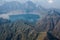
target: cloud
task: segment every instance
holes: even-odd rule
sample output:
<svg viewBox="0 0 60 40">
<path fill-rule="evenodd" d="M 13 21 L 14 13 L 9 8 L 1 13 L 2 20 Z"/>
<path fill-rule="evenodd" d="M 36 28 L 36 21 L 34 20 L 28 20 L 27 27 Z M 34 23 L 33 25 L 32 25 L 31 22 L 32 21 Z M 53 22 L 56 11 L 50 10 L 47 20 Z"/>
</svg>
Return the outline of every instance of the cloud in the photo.
<svg viewBox="0 0 60 40">
<path fill-rule="evenodd" d="M 6 1 L 4 0 L 0 0 L 0 6 L 4 4 Z"/>
<path fill-rule="evenodd" d="M 9 14 L 2 14 L 1 13 L 0 18 L 9 19 Z"/>
<path fill-rule="evenodd" d="M 23 11 L 11 11 L 13 12 L 9 12 L 4 14 L 0 14 L 0 18 L 9 19 L 10 16 L 13 15 L 18 15 L 23 13 L 23 14 L 27 13 Z"/>
<path fill-rule="evenodd" d="M 29 0 L 5 0 L 8 2 L 13 1 L 17 1 L 21 3 L 23 3 Z"/>
</svg>

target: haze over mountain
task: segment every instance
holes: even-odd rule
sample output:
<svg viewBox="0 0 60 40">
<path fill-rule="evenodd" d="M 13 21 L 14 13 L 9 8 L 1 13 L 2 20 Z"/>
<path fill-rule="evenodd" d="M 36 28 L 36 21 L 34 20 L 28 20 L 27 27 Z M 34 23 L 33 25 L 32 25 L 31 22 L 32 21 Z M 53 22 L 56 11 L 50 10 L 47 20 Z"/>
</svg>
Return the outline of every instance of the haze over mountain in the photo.
<svg viewBox="0 0 60 40">
<path fill-rule="evenodd" d="M 14 1 L 10 2 L 7 2 L 0 6 L 0 40 L 60 40 L 60 24 L 59 26 L 60 22 L 60 9 L 50 8 L 52 9 L 46 9 L 40 5 L 38 5 L 32 2 L 33 1 L 28 1 L 22 4 L 22 3 Z"/>
<path fill-rule="evenodd" d="M 42 7 L 39 5 L 37 5 L 31 1 L 27 1 L 26 3 L 22 3 L 14 1 L 10 2 L 7 2 L 1 6 L 0 7 L 0 13 L 4 13 L 17 10 L 29 12 L 32 11 L 30 12 L 34 11 L 37 11 L 41 9 Z M 41 7 L 41 8 L 40 9 L 40 7 Z"/>
<path fill-rule="evenodd" d="M 18 1 L 16 2 L 25 3 L 27 1 L 31 1 L 39 5 L 41 5 L 45 8 L 56 8 L 60 9 L 60 0 L 52 0 L 54 2 L 50 3 L 49 2 L 50 0 L 0 0 L 0 4 L 4 3 L 5 2 Z"/>
</svg>

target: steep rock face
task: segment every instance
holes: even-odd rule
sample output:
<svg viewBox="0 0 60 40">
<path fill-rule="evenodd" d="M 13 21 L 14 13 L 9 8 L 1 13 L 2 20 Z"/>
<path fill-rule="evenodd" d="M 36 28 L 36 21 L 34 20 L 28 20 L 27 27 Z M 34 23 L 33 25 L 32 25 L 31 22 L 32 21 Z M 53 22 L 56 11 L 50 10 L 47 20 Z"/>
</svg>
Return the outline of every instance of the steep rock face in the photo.
<svg viewBox="0 0 60 40">
<path fill-rule="evenodd" d="M 53 35 L 59 39 L 60 39 L 60 21 L 59 21 L 52 32 Z"/>
<path fill-rule="evenodd" d="M 23 23 L 24 22 L 19 21 L 17 22 L 11 23 L 7 24 L 7 23 L 0 25 L 0 26 L 2 29 L 0 31 L 0 40 L 34 40 L 38 34 L 35 30 L 35 29 L 28 25 Z"/>
<path fill-rule="evenodd" d="M 54 28 L 51 33 L 52 33 L 52 35 L 58 38 L 59 40 L 60 38 L 60 30 L 59 32 L 60 28 L 60 24 L 59 26 L 60 22 L 60 13 L 57 11 L 55 11 L 55 14 L 53 22 L 54 20 Z M 53 15 L 54 15 L 54 14 L 53 13 Z"/>
<path fill-rule="evenodd" d="M 41 20 L 38 21 L 37 26 L 38 29 L 36 30 L 42 31 L 46 31 L 51 33 L 49 34 L 48 32 L 49 36 L 52 35 L 51 37 L 53 38 L 59 38 L 57 39 L 56 40 L 60 39 L 60 30 L 59 32 L 60 28 L 60 24 L 59 26 L 60 22 L 60 13 L 54 10 L 55 11 L 49 11 L 51 12 L 47 15 L 46 16 L 46 17 Z M 56 39 L 52 39 L 54 40 Z M 52 37 L 52 36 L 53 36 L 54 37 Z M 51 39 L 51 38 L 50 37 L 50 39 Z"/>
<path fill-rule="evenodd" d="M 59 13 L 54 10 L 53 9 L 53 13 L 51 10 L 51 13 L 47 14 L 43 19 L 38 21 L 37 25 L 38 31 L 40 28 L 40 31 L 53 31 L 53 30 L 59 21 L 60 19 L 60 13 Z"/>
</svg>

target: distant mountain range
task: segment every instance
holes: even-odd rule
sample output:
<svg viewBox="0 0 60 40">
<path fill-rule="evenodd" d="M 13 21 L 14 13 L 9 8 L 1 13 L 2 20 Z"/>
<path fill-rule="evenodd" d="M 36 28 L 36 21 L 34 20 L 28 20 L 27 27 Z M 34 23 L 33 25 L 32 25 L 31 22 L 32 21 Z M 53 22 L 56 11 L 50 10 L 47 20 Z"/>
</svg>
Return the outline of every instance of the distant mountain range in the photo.
<svg viewBox="0 0 60 40">
<path fill-rule="evenodd" d="M 3 18 L 0 18 L 0 40 L 60 40 L 60 10 L 59 9 L 52 8 L 52 9 L 45 9 L 39 5 L 37 7 L 36 4 L 34 4 L 33 2 L 30 1 L 27 1 L 26 3 L 22 4 L 18 2 L 8 2 L 1 6 L 0 6 L 0 16 L 1 14 L 10 14 L 9 16 L 9 19 L 3 19 Z M 23 12 L 20 12 L 23 11 Z M 34 24 L 31 24 L 34 23 Z M 22 10 L 20 11 L 20 10 Z M 10 13 L 11 13 L 11 14 Z M 19 13 L 19 14 L 18 13 Z M 17 14 L 18 14 L 18 15 Z M 13 21 L 13 22 L 12 22 Z"/>
<path fill-rule="evenodd" d="M 25 3 L 21 3 L 14 1 L 10 2 L 8 2 L 4 3 L 1 7 L 0 5 L 0 14 L 9 12 L 17 10 L 21 10 L 26 12 L 30 12 L 35 11 L 44 10 L 40 8 L 42 8 L 42 7 L 38 5 L 38 6 L 34 3 L 32 1 L 28 1 Z"/>
</svg>

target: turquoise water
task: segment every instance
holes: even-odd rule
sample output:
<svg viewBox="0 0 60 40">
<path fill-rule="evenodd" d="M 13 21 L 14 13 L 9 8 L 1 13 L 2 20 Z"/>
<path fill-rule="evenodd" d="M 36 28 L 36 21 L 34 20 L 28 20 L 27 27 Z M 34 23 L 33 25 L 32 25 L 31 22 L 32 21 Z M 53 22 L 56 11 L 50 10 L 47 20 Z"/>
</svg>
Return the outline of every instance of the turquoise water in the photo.
<svg viewBox="0 0 60 40">
<path fill-rule="evenodd" d="M 10 18 L 11 21 L 22 20 L 26 22 L 36 22 L 40 17 L 40 16 L 33 14 L 22 14 L 18 15 L 11 15 Z"/>
</svg>

